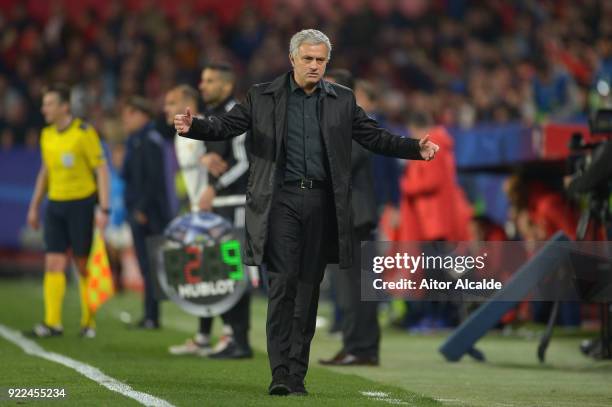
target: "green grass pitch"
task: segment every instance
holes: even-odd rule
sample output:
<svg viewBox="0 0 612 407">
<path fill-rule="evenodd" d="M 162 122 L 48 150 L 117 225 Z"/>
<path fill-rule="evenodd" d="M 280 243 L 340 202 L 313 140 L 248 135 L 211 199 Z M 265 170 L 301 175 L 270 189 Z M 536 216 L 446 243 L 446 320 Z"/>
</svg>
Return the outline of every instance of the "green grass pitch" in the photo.
<svg viewBox="0 0 612 407">
<path fill-rule="evenodd" d="M 252 309 L 252 325 L 250 337 L 257 354 L 254 359 L 242 361 L 215 361 L 204 358 L 170 356 L 166 347 L 182 341 L 193 333 L 197 325 L 196 320 L 168 302 L 162 306 L 162 331 L 144 332 L 126 329 L 119 317 L 120 312 L 128 312 L 136 318 L 140 316 L 141 305 L 138 294 L 128 294 L 116 297 L 103 306 L 98 316 L 98 337 L 90 341 L 78 338 L 79 307 L 76 287 L 73 282 L 69 287 L 64 305 L 64 337 L 36 341 L 47 351 L 56 352 L 98 368 L 107 375 L 128 384 L 135 390 L 151 394 L 177 406 L 268 406 L 301 405 L 324 406 L 496 406 L 503 407 L 526 406 L 612 406 L 612 361 L 597 362 L 583 357 L 577 350 L 582 335 L 562 335 L 554 338 L 548 353 L 548 363 L 540 366 L 535 357 L 537 339 L 506 338 L 492 333 L 477 345 L 489 358 L 485 364 L 466 359 L 458 363 L 447 363 L 437 351 L 445 336 L 414 336 L 391 330 L 383 330 L 381 368 L 324 368 L 317 366 L 316 359 L 331 356 L 341 345 L 321 329 L 314 340 L 311 355 L 311 366 L 306 382 L 310 394 L 306 397 L 269 397 L 266 392 L 270 377 L 265 350 L 265 300 L 256 296 Z M 109 390 L 66 367 L 26 354 L 17 346 L 0 337 L 0 387 L 64 387 L 68 396 L 62 400 L 16 402 L 0 399 L 0 404 L 41 406 L 45 405 L 106 406 L 139 405 L 135 401 Z M 27 330 L 42 317 L 42 289 L 40 280 L 0 280 L 0 323 L 16 330 Z M 328 305 L 322 304 L 320 313 L 326 313 Z M 222 324 L 216 319 L 216 329 Z"/>
</svg>

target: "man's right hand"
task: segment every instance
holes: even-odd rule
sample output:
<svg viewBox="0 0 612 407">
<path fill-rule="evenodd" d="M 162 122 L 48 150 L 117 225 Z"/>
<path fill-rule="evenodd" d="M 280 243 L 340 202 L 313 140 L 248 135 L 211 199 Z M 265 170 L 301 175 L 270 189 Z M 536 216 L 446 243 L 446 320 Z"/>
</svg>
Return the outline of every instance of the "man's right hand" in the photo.
<svg viewBox="0 0 612 407">
<path fill-rule="evenodd" d="M 40 225 L 40 223 L 38 209 L 30 208 L 28 211 L 27 218 L 27 222 L 30 227 L 35 230 L 39 229 Z"/>
<path fill-rule="evenodd" d="M 193 118 L 189 107 L 187 107 L 185 113 L 186 114 L 179 114 L 175 115 L 174 120 L 174 127 L 178 133 L 183 134 L 188 132 L 192 124 Z"/>
<path fill-rule="evenodd" d="M 217 178 L 226 171 L 227 171 L 228 165 L 226 161 L 222 159 L 220 155 L 216 153 L 207 153 L 202 156 L 200 160 L 202 165 L 204 165 L 207 169 L 213 176 Z"/>
</svg>

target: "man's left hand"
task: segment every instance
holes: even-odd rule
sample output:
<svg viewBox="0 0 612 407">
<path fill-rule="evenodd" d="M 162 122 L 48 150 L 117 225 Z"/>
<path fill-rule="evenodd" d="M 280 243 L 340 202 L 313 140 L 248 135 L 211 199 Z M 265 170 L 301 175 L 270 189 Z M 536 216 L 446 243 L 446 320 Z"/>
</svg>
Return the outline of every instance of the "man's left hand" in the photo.
<svg viewBox="0 0 612 407">
<path fill-rule="evenodd" d="M 187 107 L 185 113 L 186 114 L 179 114 L 175 115 L 174 120 L 174 126 L 179 134 L 183 134 L 188 133 L 192 124 L 193 118 L 189 107 Z"/>
<path fill-rule="evenodd" d="M 427 161 L 432 160 L 439 149 L 438 145 L 429 140 L 431 136 L 427 135 L 420 139 L 419 141 L 420 153 L 423 159 Z"/>
</svg>

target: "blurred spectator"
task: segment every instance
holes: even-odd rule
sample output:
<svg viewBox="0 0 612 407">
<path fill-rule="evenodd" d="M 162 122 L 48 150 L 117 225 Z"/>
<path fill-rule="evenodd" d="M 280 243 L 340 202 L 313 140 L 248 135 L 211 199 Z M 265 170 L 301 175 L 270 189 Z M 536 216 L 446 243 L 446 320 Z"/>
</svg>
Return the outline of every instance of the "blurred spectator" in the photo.
<svg viewBox="0 0 612 407">
<path fill-rule="evenodd" d="M 221 6 L 215 2 L 184 1 L 177 5 L 170 1 L 144 2 L 138 7 L 128 7 L 117 1 L 76 4 L 67 0 L 59 0 L 30 13 L 25 2 L 6 0 L 0 20 L 0 124 L 11 126 L 18 144 L 24 143 L 27 127 L 43 127 L 42 118 L 38 115 L 41 85 L 50 80 L 65 81 L 76 86 L 74 103 L 82 116 L 118 116 L 121 101 L 134 94 L 144 93 L 161 112 L 164 94 L 176 83 L 196 82 L 201 66 L 212 60 L 229 60 L 241 74 L 236 94 L 241 95 L 247 83 L 266 81 L 287 69 L 285 41 L 291 33 L 305 26 L 321 26 L 339 46 L 334 58 L 334 66 L 353 66 L 356 75 L 375 82 L 378 89 L 395 90 L 382 92 L 377 109 L 393 124 L 404 106 L 415 107 L 445 126 L 469 127 L 483 121 L 497 123 L 520 121 L 530 124 L 547 118 L 564 119 L 585 113 L 588 92 L 591 107 L 601 106 L 596 96 L 609 93 L 612 71 L 611 64 L 612 7 L 606 2 L 476 2 L 377 1 L 370 0 L 305 3 L 301 1 L 238 2 L 231 7 Z M 24 123 L 24 112 L 36 112 L 34 122 Z"/>
<path fill-rule="evenodd" d="M 478 241 L 504 241 L 508 239 L 503 228 L 495 223 L 490 218 L 485 215 L 472 216 L 469 227 L 471 240 Z"/>
<path fill-rule="evenodd" d="M 31 150 L 35 150 L 38 148 L 39 144 L 39 134 L 37 130 L 37 129 L 31 127 L 29 128 L 28 128 L 25 134 L 25 147 Z"/>
<path fill-rule="evenodd" d="M 543 58 L 536 60 L 535 65 L 536 73 L 532 80 L 533 92 L 533 98 L 536 110 L 536 117 L 538 122 L 544 121 L 548 118 L 565 119 L 571 118 L 577 111 L 577 90 L 574 82 L 567 72 L 553 66 L 548 58 L 545 55 Z"/>
<path fill-rule="evenodd" d="M 612 94 L 611 90 L 612 84 L 612 34 L 607 34 L 609 35 L 598 40 L 597 49 L 601 57 L 597 65 L 592 84 L 594 91 L 591 98 L 591 107 L 595 109 L 602 107 L 612 108 Z"/>
<path fill-rule="evenodd" d="M 536 240 L 543 241 L 548 239 L 558 231 L 562 231 L 572 238 L 576 237 L 577 215 L 576 210 L 564 196 L 562 192 L 557 191 L 540 180 L 520 174 L 515 174 L 507 180 L 504 187 L 511 206 L 511 220 L 515 221 L 518 230 L 524 240 Z"/>
<path fill-rule="evenodd" d="M 7 128 L 9 127 L 3 129 L 1 134 L 0 135 L 0 147 L 3 151 L 7 151 L 11 150 L 14 146 L 15 142 L 15 137 L 14 133 L 11 128 Z"/>
</svg>

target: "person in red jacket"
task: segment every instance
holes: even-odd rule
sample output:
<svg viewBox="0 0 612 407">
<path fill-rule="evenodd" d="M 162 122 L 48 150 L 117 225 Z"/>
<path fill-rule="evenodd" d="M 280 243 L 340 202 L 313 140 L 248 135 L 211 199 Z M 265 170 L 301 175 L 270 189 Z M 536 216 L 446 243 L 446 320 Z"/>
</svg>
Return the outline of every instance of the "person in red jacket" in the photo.
<svg viewBox="0 0 612 407">
<path fill-rule="evenodd" d="M 514 175 L 506 181 L 505 189 L 512 208 L 516 214 L 525 214 L 532 227 L 531 235 L 536 240 L 542 241 L 547 240 L 560 230 L 575 240 L 578 215 L 575 209 L 561 192 L 556 191 L 541 181 L 530 179 L 523 175 Z"/>
<path fill-rule="evenodd" d="M 435 163 L 427 163 L 427 168 L 420 162 L 412 162 L 408 164 L 400 183 L 401 193 L 400 211 L 401 217 L 401 224 L 399 232 L 399 241 L 432 241 L 436 240 L 459 241 L 465 241 L 470 239 L 469 227 L 472 211 L 470 206 L 456 180 L 456 167 L 453 149 L 453 140 L 445 128 L 440 126 L 430 127 L 428 117 L 422 113 L 415 112 L 408 115 L 408 125 L 411 136 L 420 139 L 429 134 L 431 140 L 441 147 Z"/>
<path fill-rule="evenodd" d="M 427 169 L 419 162 L 412 162 L 407 165 L 400 183 L 401 198 L 400 203 L 400 225 L 398 235 L 400 241 L 470 241 L 469 225 L 472 215 L 471 206 L 457 183 L 456 174 L 456 167 L 453 149 L 453 140 L 444 127 L 431 125 L 428 116 L 419 112 L 411 112 L 406 119 L 410 134 L 413 138 L 421 139 L 428 135 L 432 141 L 441 147 L 435 162 L 428 163 Z M 447 302 L 424 301 L 409 303 L 407 325 L 418 331 L 428 331 L 433 328 L 440 328 L 452 325 L 456 322 L 455 306 Z M 439 270 L 426 270 L 430 273 L 439 277 Z M 430 275 L 422 275 L 423 279 Z"/>
</svg>

